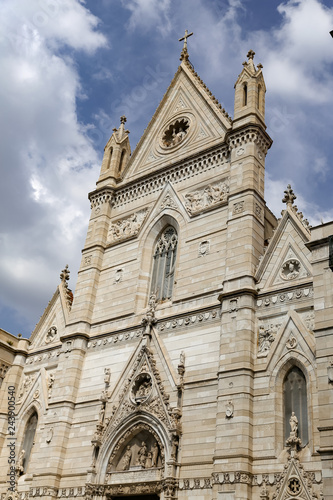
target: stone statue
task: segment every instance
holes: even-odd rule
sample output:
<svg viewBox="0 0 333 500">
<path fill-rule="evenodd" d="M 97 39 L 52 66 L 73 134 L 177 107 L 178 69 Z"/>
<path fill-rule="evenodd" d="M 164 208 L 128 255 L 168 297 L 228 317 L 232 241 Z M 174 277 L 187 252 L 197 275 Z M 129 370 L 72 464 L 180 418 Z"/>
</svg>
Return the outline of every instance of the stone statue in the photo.
<svg viewBox="0 0 333 500">
<path fill-rule="evenodd" d="M 297 417 L 293 411 L 289 421 L 290 423 L 291 431 L 291 435 L 296 436 L 297 436 L 298 430 L 298 421 Z"/>
<path fill-rule="evenodd" d="M 25 454 L 25 450 L 21 450 L 21 451 L 18 458 L 17 463 L 16 469 L 20 475 L 24 473 L 24 464 Z"/>
<path fill-rule="evenodd" d="M 53 373 L 50 373 L 48 379 L 48 398 L 51 398 L 52 389 L 55 379 L 55 377 Z"/>
<path fill-rule="evenodd" d="M 158 458 L 159 452 L 159 450 L 157 442 L 156 441 L 152 449 L 152 461 L 151 466 L 153 467 L 157 467 Z"/>
<path fill-rule="evenodd" d="M 99 413 L 99 423 L 103 424 L 105 411 L 104 407 L 102 406 Z"/>
<path fill-rule="evenodd" d="M 109 368 L 105 368 L 104 371 L 105 375 L 104 376 L 104 383 L 108 385 L 109 385 L 110 381 L 111 373 L 111 369 Z"/>
<path fill-rule="evenodd" d="M 130 445 L 128 445 L 125 454 L 123 455 L 122 462 L 122 470 L 128 470 L 130 467 L 130 465 L 132 457 L 132 450 Z"/>
<path fill-rule="evenodd" d="M 145 463 L 145 468 L 151 468 L 152 466 L 152 453 L 150 452 L 148 452 L 147 457 Z"/>
<path fill-rule="evenodd" d="M 138 451 L 137 464 L 137 465 L 141 465 L 144 469 L 145 467 L 147 455 L 147 447 L 145 442 L 143 441 L 141 446 Z"/>
</svg>

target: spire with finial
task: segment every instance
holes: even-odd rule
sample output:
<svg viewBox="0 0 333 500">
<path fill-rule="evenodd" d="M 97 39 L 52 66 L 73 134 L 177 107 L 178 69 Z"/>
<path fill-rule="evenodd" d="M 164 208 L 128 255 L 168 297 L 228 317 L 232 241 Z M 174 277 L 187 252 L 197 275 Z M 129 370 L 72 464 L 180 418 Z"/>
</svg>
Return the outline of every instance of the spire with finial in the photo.
<svg viewBox="0 0 333 500">
<path fill-rule="evenodd" d="M 184 37 L 180 38 L 179 41 L 184 41 L 183 47 L 180 58 L 181 62 L 183 60 L 187 61 L 189 57 L 187 49 L 187 38 L 193 35 L 193 32 L 189 33 L 188 34 L 188 30 L 186 28 Z"/>
<path fill-rule="evenodd" d="M 105 184 L 106 178 L 110 184 L 114 184 L 119 181 L 126 165 L 131 155 L 131 151 L 128 134 L 131 132 L 124 127 L 127 121 L 126 115 L 122 115 L 120 118 L 120 124 L 119 128 L 113 128 L 113 133 L 110 138 L 104 149 L 104 155 L 102 163 L 100 177 L 97 185 L 101 183 Z"/>
<path fill-rule="evenodd" d="M 68 264 L 66 264 L 65 268 L 62 270 L 60 274 L 60 278 L 61 282 L 63 282 L 66 287 L 68 286 L 69 277 L 70 273 Z"/>
<path fill-rule="evenodd" d="M 287 188 L 284 192 L 284 197 L 282 200 L 282 202 L 287 204 L 288 205 L 286 206 L 291 208 L 293 204 L 295 199 L 297 198 L 292 189 L 290 183 L 289 185 L 288 183 Z"/>
</svg>

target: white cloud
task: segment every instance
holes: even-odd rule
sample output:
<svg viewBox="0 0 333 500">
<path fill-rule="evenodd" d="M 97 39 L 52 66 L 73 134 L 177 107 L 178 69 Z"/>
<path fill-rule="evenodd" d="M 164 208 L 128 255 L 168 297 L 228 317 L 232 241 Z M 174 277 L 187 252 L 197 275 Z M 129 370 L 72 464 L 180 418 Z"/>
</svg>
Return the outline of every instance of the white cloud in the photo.
<svg viewBox="0 0 333 500">
<path fill-rule="evenodd" d="M 147 29 L 150 28 L 156 28 L 161 32 L 165 34 L 169 33 L 171 26 L 169 15 L 170 11 L 171 0 L 122 0 L 122 5 L 131 11 L 131 15 L 130 19 L 129 28 L 134 29 L 138 27 Z"/>
<path fill-rule="evenodd" d="M 1 226 L 2 257 L 0 263 L 0 298 L 2 306 L 13 307 L 23 315 L 28 323 L 26 334 L 36 318 L 42 302 L 46 305 L 58 281 L 54 268 L 61 269 L 78 254 L 82 245 L 89 209 L 88 199 L 81 194 L 88 192 L 94 184 L 100 162 L 87 134 L 87 127 L 80 124 L 77 119 L 76 102 L 81 93 L 79 76 L 71 58 L 64 52 L 64 48 L 92 53 L 107 43 L 105 37 L 96 30 L 99 21 L 78 0 L 55 0 L 35 1 L 13 0 L 3 2 L 0 7 L 0 14 L 4 28 L 0 37 L 0 95 L 2 143 L 0 162 L 2 170 L 2 181 L 0 201 L 3 218 Z"/>
</svg>

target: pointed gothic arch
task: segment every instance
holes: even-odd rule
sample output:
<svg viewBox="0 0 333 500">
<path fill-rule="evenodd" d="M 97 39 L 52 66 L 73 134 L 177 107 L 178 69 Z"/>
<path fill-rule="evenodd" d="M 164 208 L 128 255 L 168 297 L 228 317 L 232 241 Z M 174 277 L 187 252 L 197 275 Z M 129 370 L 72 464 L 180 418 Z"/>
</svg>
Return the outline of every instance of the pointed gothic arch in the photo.
<svg viewBox="0 0 333 500">
<path fill-rule="evenodd" d="M 35 406 L 31 406 L 27 413 L 25 418 L 23 419 L 24 423 L 24 429 L 21 444 L 19 457 L 18 464 L 21 468 L 21 473 L 25 474 L 27 471 L 32 453 L 36 438 L 36 433 L 39 419 L 38 412 Z"/>
<path fill-rule="evenodd" d="M 270 390 L 274 393 L 275 403 L 275 448 L 278 455 L 286 446 L 285 438 L 287 431 L 289 425 L 289 432 L 290 428 L 289 420 L 291 415 L 286 416 L 286 412 L 290 410 L 285 406 L 284 395 L 284 383 L 286 378 L 291 371 L 296 367 L 303 375 L 306 383 L 307 409 L 307 443 L 302 443 L 302 447 L 307 446 L 314 452 L 315 435 L 317 430 L 313 428 L 312 423 L 315 417 L 314 400 L 314 387 L 316 378 L 314 366 L 304 355 L 299 352 L 295 352 L 291 355 L 289 353 L 281 357 L 275 366 L 271 374 L 270 381 Z"/>
<path fill-rule="evenodd" d="M 303 447 L 307 445 L 309 440 L 308 429 L 308 410 L 307 385 L 305 376 L 302 369 L 295 364 L 286 372 L 283 382 L 283 404 L 284 416 L 284 437 L 286 441 L 290 433 L 290 427 L 289 422 L 292 414 L 296 416 L 298 422 L 297 427 L 298 436 L 301 440 Z"/>
<path fill-rule="evenodd" d="M 150 295 L 155 295 L 157 301 L 162 302 L 171 299 L 173 290 L 178 244 L 178 235 L 177 231 L 173 225 L 168 225 L 160 234 L 156 241 L 153 253 L 153 258 L 150 289 Z"/>
<path fill-rule="evenodd" d="M 151 477 L 158 481 L 162 480 L 166 473 L 166 466 L 167 458 L 170 457 L 172 445 L 168 431 L 160 420 L 155 416 L 142 410 L 139 414 L 133 414 L 123 420 L 106 438 L 100 449 L 99 457 L 96 463 L 97 483 L 102 484 L 109 482 L 112 475 L 112 482 L 117 484 L 117 477 L 120 482 L 123 480 L 122 473 L 127 470 L 131 469 L 138 470 L 149 469 Z M 140 468 L 140 458 L 142 455 L 139 451 L 144 441 L 146 445 L 146 459 L 149 460 L 148 453 L 153 454 L 156 444 L 158 452 L 155 464 L 152 461 L 147 467 L 143 466 Z M 126 466 L 126 452 L 129 445 L 131 449 L 131 454 L 127 459 L 128 463 Z M 137 483 L 141 482 L 140 474 L 137 474 Z"/>
<path fill-rule="evenodd" d="M 144 223 L 142 228 L 138 254 L 141 255 L 141 260 L 137 292 L 137 306 L 138 310 L 142 310 L 143 308 L 147 307 L 149 299 L 149 295 L 151 288 L 151 281 L 153 266 L 153 258 L 155 246 L 158 239 L 162 232 L 170 225 L 176 229 L 178 236 L 177 262 L 174 272 L 174 281 L 177 282 L 177 278 L 179 263 L 179 259 L 181 255 L 181 248 L 186 240 L 187 230 L 187 224 L 184 215 L 179 210 L 168 208 L 161 214 L 157 204 L 153 211 Z M 173 289 L 173 294 L 176 292 Z"/>
</svg>

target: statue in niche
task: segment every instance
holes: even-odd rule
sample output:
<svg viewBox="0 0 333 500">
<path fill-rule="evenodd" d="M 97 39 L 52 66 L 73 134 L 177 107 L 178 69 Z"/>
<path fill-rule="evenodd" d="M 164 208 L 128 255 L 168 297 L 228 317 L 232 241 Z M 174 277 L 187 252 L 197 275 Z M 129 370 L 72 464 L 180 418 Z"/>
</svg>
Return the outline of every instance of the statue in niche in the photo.
<svg viewBox="0 0 333 500">
<path fill-rule="evenodd" d="M 152 455 L 151 466 L 153 467 L 157 467 L 158 458 L 159 452 L 159 450 L 157 442 L 155 442 L 153 447 L 152 450 Z"/>
<path fill-rule="evenodd" d="M 141 446 L 138 451 L 137 464 L 137 465 L 141 465 L 144 469 L 145 468 L 147 456 L 147 446 L 145 442 L 143 441 Z"/>
<path fill-rule="evenodd" d="M 130 445 L 128 445 L 125 453 L 122 460 L 122 470 L 128 470 L 130 467 L 132 456 L 132 450 Z"/>
<path fill-rule="evenodd" d="M 296 438 L 298 431 L 298 421 L 297 417 L 293 411 L 289 421 L 291 429 L 291 436 L 295 436 Z"/>
</svg>

